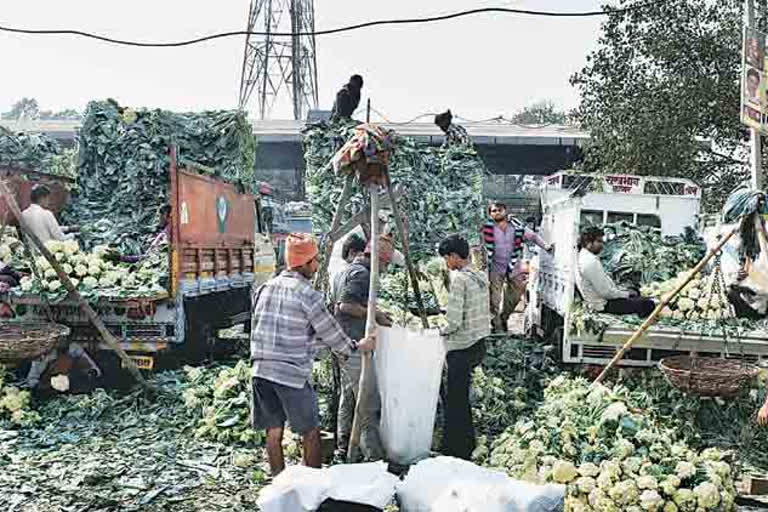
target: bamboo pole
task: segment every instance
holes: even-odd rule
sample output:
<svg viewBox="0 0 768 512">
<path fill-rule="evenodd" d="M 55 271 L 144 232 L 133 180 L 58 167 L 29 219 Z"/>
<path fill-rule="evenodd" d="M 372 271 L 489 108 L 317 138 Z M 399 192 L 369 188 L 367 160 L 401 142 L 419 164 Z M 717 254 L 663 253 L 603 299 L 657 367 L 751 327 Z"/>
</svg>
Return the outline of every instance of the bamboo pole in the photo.
<svg viewBox="0 0 768 512">
<path fill-rule="evenodd" d="M 376 330 L 376 315 L 377 285 L 379 269 L 379 257 L 378 222 L 379 206 L 377 184 L 369 185 L 371 201 L 371 231 L 370 235 L 371 253 L 369 294 L 367 307 L 366 336 L 374 334 Z M 363 415 L 368 415 L 368 404 L 371 387 L 370 367 L 372 362 L 370 352 L 364 352 L 362 356 L 362 369 L 360 378 L 355 412 L 347 456 L 347 462 L 353 462 L 357 459 L 361 434 L 361 422 Z"/>
<path fill-rule="evenodd" d="M 716 247 L 712 248 L 690 273 L 685 281 L 680 284 L 669 294 L 662 297 L 662 301 L 659 303 L 651 314 L 627 341 L 595 380 L 592 384 L 597 384 L 603 381 L 611 369 L 621 360 L 623 356 L 654 322 L 665 306 L 667 306 L 694 277 L 700 272 L 713 256 L 715 256 L 739 228 L 737 227 L 732 230 L 720 241 Z"/>
<path fill-rule="evenodd" d="M 403 246 L 403 253 L 411 283 L 412 283 L 422 325 L 424 329 L 428 329 L 429 325 L 421 294 L 417 276 L 410 257 L 408 240 L 407 236 L 392 189 L 388 182 L 387 190 L 390 201 L 397 230 L 398 230 Z"/>
<path fill-rule="evenodd" d="M 132 359 L 130 359 L 114 337 L 107 329 L 92 307 L 82 298 L 56 259 L 33 232 L 22 218 L 19 206 L 4 181 L 0 180 L 0 193 L 4 197 L 9 208 L 17 220 L 22 233 L 28 237 L 50 264 L 57 273 L 60 280 L 69 293 L 78 303 L 81 309 L 98 331 L 106 343 L 118 356 L 139 384 L 146 390 L 152 390 L 152 388 L 143 377 Z"/>
<path fill-rule="evenodd" d="M 335 241 L 329 236 L 334 233 L 339 227 L 343 213 L 343 209 L 352 193 L 354 175 L 349 175 L 346 180 L 328 232 L 329 234 L 322 248 L 323 256 L 320 269 L 317 273 L 314 284 L 315 290 L 320 290 L 326 278 L 333 247 Z"/>
</svg>

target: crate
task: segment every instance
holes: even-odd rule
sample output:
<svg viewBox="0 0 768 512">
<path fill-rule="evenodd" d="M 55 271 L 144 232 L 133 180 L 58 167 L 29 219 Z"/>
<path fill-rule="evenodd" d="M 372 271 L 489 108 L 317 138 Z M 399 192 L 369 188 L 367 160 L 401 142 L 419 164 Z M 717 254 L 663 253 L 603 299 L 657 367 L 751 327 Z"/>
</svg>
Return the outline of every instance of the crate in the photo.
<svg viewBox="0 0 768 512">
<path fill-rule="evenodd" d="M 632 347 L 619 362 L 619 366 L 642 367 L 655 367 L 662 358 L 678 355 L 690 355 L 694 353 L 701 357 L 721 357 L 744 360 L 756 364 L 768 358 L 768 339 L 757 334 L 747 335 L 739 340 L 731 339 L 727 342 L 721 337 L 701 335 L 697 333 L 654 327 L 634 343 Z M 608 329 L 601 338 L 591 335 L 570 335 L 565 337 L 563 347 L 563 362 L 570 363 L 607 365 L 635 331 L 627 329 Z"/>
</svg>

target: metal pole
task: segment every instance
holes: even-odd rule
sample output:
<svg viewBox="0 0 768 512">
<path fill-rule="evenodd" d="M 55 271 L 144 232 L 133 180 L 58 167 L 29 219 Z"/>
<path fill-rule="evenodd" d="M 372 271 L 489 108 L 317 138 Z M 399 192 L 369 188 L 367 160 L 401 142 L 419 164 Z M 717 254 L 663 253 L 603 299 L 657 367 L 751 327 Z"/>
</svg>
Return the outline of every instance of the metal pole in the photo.
<svg viewBox="0 0 768 512">
<path fill-rule="evenodd" d="M 370 123 L 371 109 L 371 101 L 369 97 L 367 100 L 367 108 L 366 123 Z"/>
<path fill-rule="evenodd" d="M 760 131 L 755 128 L 750 128 L 751 178 L 751 186 L 754 190 L 758 190 L 762 189 L 763 182 L 762 177 L 762 166 L 761 155 L 762 149 Z M 748 29 L 756 27 L 755 18 L 755 13 L 754 0 L 745 0 L 744 15 L 744 21 L 745 25 Z"/>
</svg>

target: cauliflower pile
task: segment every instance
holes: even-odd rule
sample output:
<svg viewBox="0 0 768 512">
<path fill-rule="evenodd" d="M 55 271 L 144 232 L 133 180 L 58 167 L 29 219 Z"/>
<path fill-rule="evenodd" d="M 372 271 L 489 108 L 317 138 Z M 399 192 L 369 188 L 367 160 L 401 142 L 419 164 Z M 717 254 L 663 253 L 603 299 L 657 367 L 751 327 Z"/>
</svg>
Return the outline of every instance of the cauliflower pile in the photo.
<svg viewBox="0 0 768 512">
<path fill-rule="evenodd" d="M 152 255 L 136 266 L 120 263 L 116 264 L 103 259 L 108 249 L 102 246 L 96 247 L 92 253 L 82 252 L 76 241 L 48 241 L 45 246 L 52 253 L 79 292 L 86 298 L 102 298 L 147 297 L 159 295 L 166 291 L 159 281 L 168 274 L 168 265 L 167 258 L 164 254 Z M 45 257 L 39 256 L 36 260 L 36 265 L 41 274 L 42 282 L 33 275 L 23 277 L 18 290 L 21 295 L 46 293 L 50 299 L 63 299 L 66 295 L 66 291 L 56 272 Z"/>
<path fill-rule="evenodd" d="M 552 381 L 545 393 L 545 402 L 531 417 L 519 421 L 498 439 L 491 452 L 490 465 L 507 471 L 512 477 L 538 483 L 556 482 L 567 485 L 566 510 L 577 512 L 598 511 L 667 512 L 734 511 L 735 486 L 731 467 L 724 459 L 724 454 L 712 448 L 696 453 L 670 431 L 664 428 L 649 414 L 633 408 L 631 395 L 626 388 L 598 386 L 591 388 L 585 379 L 561 376 Z"/>
<path fill-rule="evenodd" d="M 4 380 L 5 369 L 0 365 L 0 426 L 4 420 L 9 421 L 11 425 L 22 427 L 33 425 L 40 420 L 39 414 L 31 409 L 31 395 L 29 391 L 21 390 L 16 387 L 5 385 Z"/>
<path fill-rule="evenodd" d="M 13 227 L 6 226 L 2 238 L 0 238 L 0 262 L 13 267 L 18 267 L 25 259 L 24 248 L 15 228 Z"/>
<path fill-rule="evenodd" d="M 704 276 L 698 276 L 685 287 L 661 313 L 663 319 L 699 321 L 715 321 L 723 319 L 733 318 L 735 314 L 726 294 L 727 292 L 723 286 L 718 294 L 712 294 L 714 274 Z M 660 299 L 671 292 L 688 277 L 690 271 L 680 272 L 674 279 L 658 283 L 652 283 L 642 288 L 641 292 L 643 296 Z"/>
</svg>

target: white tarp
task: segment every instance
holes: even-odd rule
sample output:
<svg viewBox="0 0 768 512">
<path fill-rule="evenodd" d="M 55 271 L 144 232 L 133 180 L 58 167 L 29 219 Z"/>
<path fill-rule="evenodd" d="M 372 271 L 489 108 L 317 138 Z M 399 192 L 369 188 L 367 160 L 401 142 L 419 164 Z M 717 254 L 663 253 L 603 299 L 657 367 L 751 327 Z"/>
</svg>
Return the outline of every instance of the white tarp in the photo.
<svg viewBox="0 0 768 512">
<path fill-rule="evenodd" d="M 565 485 L 537 485 L 511 479 L 504 473 L 484 468 L 463 460 L 450 457 L 438 457 L 425 460 L 412 467 L 404 481 L 397 484 L 397 495 L 401 512 L 555 512 L 562 511 L 564 506 Z"/>
<path fill-rule="evenodd" d="M 398 481 L 397 477 L 387 472 L 387 464 L 383 462 L 374 463 L 337 465 L 329 468 L 318 469 L 297 465 L 288 467 L 274 479 L 272 483 L 260 492 L 257 504 L 262 512 L 314 512 L 327 499 L 356 503 L 382 509 L 393 501 L 395 485 Z"/>
</svg>

